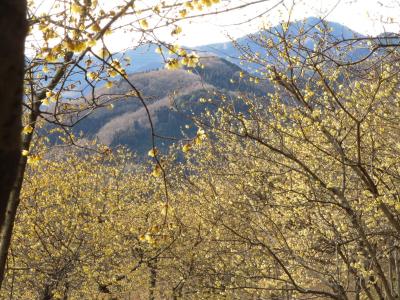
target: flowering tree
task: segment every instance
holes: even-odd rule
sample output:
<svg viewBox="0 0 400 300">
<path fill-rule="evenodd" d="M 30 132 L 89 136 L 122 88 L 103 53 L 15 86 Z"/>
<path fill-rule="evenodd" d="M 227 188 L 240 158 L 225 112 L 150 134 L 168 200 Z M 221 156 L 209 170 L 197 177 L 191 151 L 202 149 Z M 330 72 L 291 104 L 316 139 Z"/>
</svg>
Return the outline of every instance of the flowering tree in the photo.
<svg viewBox="0 0 400 300">
<path fill-rule="evenodd" d="M 215 102 L 219 109 L 214 121 L 207 118 L 198 121 L 205 127 L 213 128 L 217 143 L 210 142 L 205 153 L 193 153 L 194 169 L 205 174 L 201 179 L 189 179 L 188 188 L 197 195 L 192 197 L 193 205 L 213 229 L 224 248 L 229 248 L 236 267 L 227 267 L 229 254 L 225 256 L 216 254 L 213 258 L 219 261 L 211 272 L 215 279 L 214 288 L 235 294 L 239 290 L 273 299 L 307 299 L 312 295 L 321 299 L 396 299 L 399 294 L 399 245 L 400 221 L 398 184 L 399 180 L 399 91 L 398 36 L 392 35 L 388 38 L 352 38 L 339 40 L 330 33 L 330 28 L 321 20 L 316 27 L 304 27 L 294 36 L 291 24 L 287 23 L 278 28 L 253 37 L 262 50 L 255 52 L 247 47 L 241 47 L 244 61 L 258 67 L 258 71 L 242 79 L 271 85 L 271 91 L 266 98 L 255 98 L 237 94 L 230 99 L 225 96 Z M 238 114 L 232 102 L 242 103 L 247 109 Z"/>
<path fill-rule="evenodd" d="M 175 57 L 169 59 L 165 57 L 167 66 L 174 68 L 179 61 L 190 66 L 196 63 L 196 56 L 160 38 L 158 34 L 158 30 L 168 30 L 173 37 L 177 35 L 183 30 L 178 24 L 181 20 L 238 9 L 254 4 L 268 1 L 248 1 L 235 7 L 230 1 L 224 2 L 229 6 L 217 6 L 217 10 L 210 12 L 209 8 L 220 3 L 220 0 L 166 1 L 115 1 L 111 2 L 91 0 L 45 1 L 2 1 L 1 8 L 3 26 L 10 29 L 1 33 L 5 45 L 2 49 L 1 78 L 1 89 L 3 105 L 0 116 L 0 168 L 0 283 L 2 280 L 14 221 L 27 162 L 37 163 L 41 157 L 33 152 L 32 139 L 39 122 L 47 122 L 58 126 L 65 131 L 98 107 L 111 106 L 112 102 L 122 97 L 133 97 L 146 107 L 144 99 L 131 82 L 129 95 L 106 95 L 104 89 L 112 86 L 115 77 L 128 81 L 125 67 L 132 63 L 123 53 L 115 54 L 108 48 L 107 35 L 115 34 L 119 31 L 126 31 L 135 37 L 132 48 L 151 42 L 169 49 Z M 73 136 L 68 135 L 67 139 L 74 144 Z"/>
</svg>

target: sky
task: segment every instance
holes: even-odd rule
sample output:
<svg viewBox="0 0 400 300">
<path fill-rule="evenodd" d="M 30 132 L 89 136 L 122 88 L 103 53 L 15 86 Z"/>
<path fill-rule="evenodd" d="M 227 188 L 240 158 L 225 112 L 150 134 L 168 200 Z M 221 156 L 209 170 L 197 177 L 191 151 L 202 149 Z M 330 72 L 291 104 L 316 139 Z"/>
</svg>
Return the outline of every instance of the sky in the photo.
<svg viewBox="0 0 400 300">
<path fill-rule="evenodd" d="M 184 21 L 180 22 L 183 32 L 176 41 L 178 44 L 190 47 L 228 41 L 232 38 L 238 38 L 250 33 L 257 32 L 263 23 L 267 26 L 273 26 L 288 18 L 290 13 L 292 20 L 300 20 L 311 16 L 324 17 L 328 20 L 340 23 L 359 33 L 376 35 L 386 31 L 399 32 L 399 24 L 386 24 L 389 18 L 400 19 L 396 13 L 400 11 L 400 0 L 270 0 L 259 4 L 221 14 Z M 120 51 L 127 48 L 134 44 L 134 37 L 121 31 L 107 37 L 109 47 L 114 51 Z M 222 4 L 228 2 L 231 8 L 253 0 L 221 0 Z M 114 6 L 116 2 L 125 0 L 98 0 L 105 9 Z M 41 9 L 45 11 L 54 0 L 35 0 L 42 3 Z M 168 32 L 160 32 L 160 37 L 170 42 L 170 28 Z M 149 5 L 158 0 L 140 0 L 143 5 Z M 274 8 L 268 13 L 249 22 L 247 21 L 261 14 L 271 8 Z"/>
<path fill-rule="evenodd" d="M 227 13 L 192 20 L 189 22 L 181 22 L 184 29 L 177 42 L 182 45 L 192 47 L 214 43 L 229 41 L 231 37 L 236 38 L 241 37 L 259 30 L 262 24 L 269 26 L 273 26 L 277 24 L 281 21 L 287 19 L 290 13 L 292 20 L 300 20 L 311 16 L 324 17 L 329 21 L 338 22 L 357 32 L 364 34 L 376 35 L 386 31 L 390 31 L 399 32 L 399 24 L 389 24 L 385 22 L 391 18 L 400 19 L 396 14 L 400 9 L 399 1 L 384 0 L 283 0 L 283 5 L 276 6 L 281 0 L 271 0 L 267 3 L 263 3 Z M 129 42 L 122 33 L 110 38 L 114 46 L 124 48 Z M 269 13 L 250 22 L 245 22 L 255 16 L 257 16 L 270 8 L 274 8 Z M 231 0 L 231 6 L 237 6 L 249 0 Z"/>
<path fill-rule="evenodd" d="M 293 20 L 300 20 L 311 16 L 324 17 L 328 20 L 340 23 L 359 33 L 375 35 L 387 31 L 399 31 L 398 24 L 390 25 L 384 23 L 385 19 L 392 18 L 399 19 L 398 13 L 400 9 L 400 5 L 386 0 L 379 1 L 375 0 L 359 0 L 355 1 L 345 0 L 311 0 L 295 1 L 296 5 L 292 6 L 293 1 L 284 1 L 285 5 L 281 5 L 277 8 L 273 9 L 270 13 L 247 24 L 226 26 L 234 23 L 238 23 L 258 14 L 280 1 L 271 0 L 271 4 L 264 3 L 244 10 L 240 10 L 210 18 L 202 19 L 185 26 L 185 31 L 182 37 L 182 43 L 191 46 L 206 44 L 227 40 L 227 31 L 232 36 L 236 38 L 258 30 L 263 22 L 273 26 L 277 24 L 281 21 L 287 18 L 292 7 L 291 15 Z M 380 20 L 383 15 L 384 20 Z"/>
</svg>

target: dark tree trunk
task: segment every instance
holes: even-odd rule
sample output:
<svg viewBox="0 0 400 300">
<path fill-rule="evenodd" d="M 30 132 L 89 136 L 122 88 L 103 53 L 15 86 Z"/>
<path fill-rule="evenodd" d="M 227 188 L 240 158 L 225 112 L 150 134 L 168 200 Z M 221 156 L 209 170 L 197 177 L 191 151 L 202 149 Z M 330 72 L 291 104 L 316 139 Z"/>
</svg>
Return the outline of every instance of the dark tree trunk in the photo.
<svg viewBox="0 0 400 300">
<path fill-rule="evenodd" d="M 150 261 L 148 264 L 150 274 L 149 279 L 149 300 L 155 300 L 155 293 L 157 282 L 157 260 L 153 260 L 155 261 Z"/>
<path fill-rule="evenodd" d="M 2 233 L 7 219 L 7 207 L 9 204 L 10 194 L 16 181 L 17 171 L 21 154 L 21 125 L 23 93 L 24 65 L 24 45 L 27 32 L 27 22 L 26 17 L 27 5 L 26 0 L 0 0 L 0 99 L 0 203 L 0 244 L 5 239 L 10 239 L 11 235 L 7 236 Z M 0 288 L 4 277 L 6 259 L 6 255 L 0 255 Z M 7 251 L 8 249 L 0 249 Z"/>
</svg>

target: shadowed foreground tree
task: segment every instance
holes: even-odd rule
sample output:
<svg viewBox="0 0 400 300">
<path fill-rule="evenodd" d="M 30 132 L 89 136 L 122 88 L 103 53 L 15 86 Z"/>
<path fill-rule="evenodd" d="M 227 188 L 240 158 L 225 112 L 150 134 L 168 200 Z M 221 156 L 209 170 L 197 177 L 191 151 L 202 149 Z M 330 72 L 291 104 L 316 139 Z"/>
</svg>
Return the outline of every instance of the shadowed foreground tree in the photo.
<svg viewBox="0 0 400 300">
<path fill-rule="evenodd" d="M 6 215 L 7 207 L 17 175 L 17 170 L 21 154 L 21 143 L 20 139 L 22 126 L 22 105 L 23 91 L 24 69 L 24 47 L 28 26 L 26 18 L 27 9 L 25 0 L 7 0 L 0 3 L 0 25 L 6 30 L 1 30 L 0 37 L 2 44 L 0 51 L 0 97 L 1 101 L 0 118 L 0 240 L 7 240 L 6 244 L 0 242 L 0 253 L 7 252 L 4 248 L 9 242 L 10 236 L 4 234 L 2 229 L 11 225 L 6 223 L 12 221 L 11 215 Z M 4 266 L 6 258 L 4 255 L 0 255 L 0 266 Z M 0 273 L 0 283 L 2 280 L 4 271 Z"/>
</svg>

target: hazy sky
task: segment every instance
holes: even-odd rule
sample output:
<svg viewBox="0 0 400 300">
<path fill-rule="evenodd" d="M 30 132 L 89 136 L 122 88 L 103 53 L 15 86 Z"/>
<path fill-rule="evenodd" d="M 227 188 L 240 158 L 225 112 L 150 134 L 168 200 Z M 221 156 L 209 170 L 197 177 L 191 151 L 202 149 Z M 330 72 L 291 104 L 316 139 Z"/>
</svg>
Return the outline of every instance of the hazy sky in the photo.
<svg viewBox="0 0 400 300">
<path fill-rule="evenodd" d="M 385 22 L 392 17 L 398 21 L 400 16 L 396 13 L 400 11 L 400 0 L 288 0 L 270 0 L 260 4 L 226 13 L 181 22 L 181 26 L 185 29 L 177 42 L 182 45 L 194 46 L 220 42 L 229 40 L 228 33 L 231 37 L 236 38 L 258 30 L 263 23 L 273 26 L 283 20 L 287 20 L 290 10 L 292 21 L 312 16 L 323 16 L 328 20 L 343 24 L 360 33 L 373 35 L 388 31 L 400 32 L 398 24 L 389 25 Z M 120 32 L 111 36 L 107 37 L 110 50 L 118 51 L 136 44 L 132 41 L 134 36 Z M 119 0 L 98 0 L 105 9 L 116 5 Z M 35 0 L 41 4 L 41 10 L 45 10 L 50 7 L 48 3 L 54 3 L 54 0 Z M 276 7 L 271 12 L 261 18 L 257 18 L 250 22 L 245 21 L 266 11 L 271 7 Z M 230 6 L 237 6 L 253 0 L 230 0 Z M 161 38 L 171 42 L 169 32 L 160 33 Z M 141 0 L 143 5 L 151 5 L 157 0 Z M 279 7 L 274 6 L 279 2 L 284 2 Z"/>
<path fill-rule="evenodd" d="M 399 30 L 398 24 L 394 25 L 389 25 L 382 22 L 381 17 L 385 19 L 392 17 L 399 20 L 399 15 L 400 5 L 393 3 L 394 1 L 359 0 L 355 1 L 345 0 L 340 1 L 336 0 L 304 0 L 302 1 L 297 1 L 291 13 L 293 19 L 303 19 L 310 16 L 326 16 L 328 20 L 337 22 L 343 24 L 356 31 L 365 34 L 378 34 L 387 31 Z M 267 16 L 257 19 L 247 25 L 221 27 L 221 25 L 227 25 L 247 20 L 251 16 L 257 15 L 280 1 L 271 0 L 269 4 L 264 3 L 250 8 L 220 15 L 216 18 L 200 19 L 186 27 L 184 36 L 182 36 L 182 43 L 189 45 L 197 45 L 215 42 L 223 40 L 227 40 L 226 32 L 235 37 L 243 36 L 247 33 L 257 31 L 262 22 L 267 22 L 273 25 L 287 18 L 289 9 L 291 9 L 293 1 L 284 1 L 285 5 L 271 11 Z M 234 0 L 234 2 L 242 2 L 239 0 Z"/>
<path fill-rule="evenodd" d="M 235 11 L 214 16 L 196 19 L 190 22 L 183 22 L 184 32 L 180 37 L 178 42 L 183 45 L 190 46 L 194 46 L 220 42 L 229 40 L 228 35 L 237 38 L 258 30 L 263 22 L 271 25 L 275 25 L 281 21 L 287 19 L 290 10 L 293 19 L 303 19 L 310 16 L 324 16 L 327 20 L 337 22 L 343 24 L 360 33 L 367 34 L 378 34 L 387 31 L 393 31 L 398 32 L 398 24 L 390 25 L 385 22 L 390 18 L 399 19 L 399 17 L 396 13 L 400 11 L 400 5 L 395 3 L 398 1 L 384 0 L 378 1 L 372 0 L 283 0 L 284 4 L 274 8 L 265 16 L 243 24 L 237 25 L 232 24 L 242 23 L 250 18 L 258 15 L 270 8 L 275 6 L 281 0 L 271 0 L 267 3 L 264 3 Z M 112 38 L 114 45 L 123 47 L 125 44 L 129 44 L 129 40 L 125 38 L 121 34 Z M 242 3 L 251 0 L 231 0 L 232 6 L 237 6 Z"/>
</svg>

